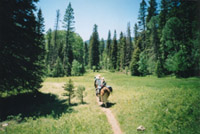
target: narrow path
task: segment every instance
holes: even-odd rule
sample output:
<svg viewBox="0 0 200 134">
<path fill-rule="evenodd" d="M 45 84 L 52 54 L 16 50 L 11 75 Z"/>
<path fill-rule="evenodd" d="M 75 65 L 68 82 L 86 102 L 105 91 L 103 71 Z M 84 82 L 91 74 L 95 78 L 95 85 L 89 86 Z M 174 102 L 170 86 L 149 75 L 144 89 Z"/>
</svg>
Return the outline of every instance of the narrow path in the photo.
<svg viewBox="0 0 200 134">
<path fill-rule="evenodd" d="M 111 111 L 110 109 L 102 107 L 102 109 L 101 107 L 102 111 L 106 114 L 108 121 L 110 124 L 114 133 L 115 134 L 122 134 L 122 132 L 118 123 Z M 98 97 L 97 98 L 96 96 L 98 105 L 101 105 L 103 103 L 99 102 Z"/>
</svg>

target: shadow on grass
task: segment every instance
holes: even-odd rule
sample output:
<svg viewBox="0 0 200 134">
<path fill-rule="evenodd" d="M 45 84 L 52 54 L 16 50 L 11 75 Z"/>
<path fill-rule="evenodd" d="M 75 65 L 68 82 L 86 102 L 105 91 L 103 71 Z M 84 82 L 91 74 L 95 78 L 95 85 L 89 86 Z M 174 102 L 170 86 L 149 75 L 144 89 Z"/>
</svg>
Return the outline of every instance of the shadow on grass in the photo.
<svg viewBox="0 0 200 134">
<path fill-rule="evenodd" d="M 115 105 L 116 103 L 107 102 L 107 108 L 109 108 Z M 104 103 L 103 105 L 102 103 L 101 107 L 105 107 Z"/>
<path fill-rule="evenodd" d="M 69 113 L 73 112 L 73 109 L 67 104 L 67 100 L 63 100 L 59 99 L 58 98 L 56 95 L 52 94 L 47 94 L 39 92 L 35 93 L 27 93 L 9 97 L 5 98 L 0 98 L 0 121 L 4 121 L 10 118 L 20 115 L 20 117 L 18 121 L 19 122 L 23 121 L 25 117 L 31 117 L 34 119 L 44 116 L 51 116 L 54 118 L 59 118 L 62 114 L 63 113 Z"/>
</svg>

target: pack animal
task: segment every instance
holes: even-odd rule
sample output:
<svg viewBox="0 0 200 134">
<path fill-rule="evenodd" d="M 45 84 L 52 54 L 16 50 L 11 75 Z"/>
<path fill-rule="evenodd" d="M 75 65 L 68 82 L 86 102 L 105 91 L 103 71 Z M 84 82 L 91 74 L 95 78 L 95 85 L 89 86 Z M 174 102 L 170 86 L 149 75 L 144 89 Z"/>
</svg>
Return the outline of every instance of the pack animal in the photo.
<svg viewBox="0 0 200 134">
<path fill-rule="evenodd" d="M 111 92 L 112 92 L 112 87 L 105 87 L 101 89 L 100 94 L 100 99 L 103 103 L 105 106 L 106 107 L 107 107 L 108 97 L 109 97 Z"/>
</svg>

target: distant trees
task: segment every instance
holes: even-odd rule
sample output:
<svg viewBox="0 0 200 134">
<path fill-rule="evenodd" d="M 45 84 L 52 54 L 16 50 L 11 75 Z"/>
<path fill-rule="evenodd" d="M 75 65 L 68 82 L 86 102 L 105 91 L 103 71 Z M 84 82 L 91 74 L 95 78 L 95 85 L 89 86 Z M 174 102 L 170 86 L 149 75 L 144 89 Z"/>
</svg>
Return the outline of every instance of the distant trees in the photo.
<svg viewBox="0 0 200 134">
<path fill-rule="evenodd" d="M 118 49 L 120 54 L 119 56 L 120 60 L 119 58 L 120 65 L 118 66 L 120 66 L 120 70 L 123 71 L 125 69 L 125 65 L 126 53 L 126 49 L 127 51 L 126 46 L 126 38 L 122 32 L 121 31 L 120 36 L 119 43 L 120 49 Z"/>
<path fill-rule="evenodd" d="M 199 41 L 198 36 L 199 36 L 198 21 L 198 11 L 197 2 L 193 1 L 179 1 L 174 0 L 170 1 L 166 0 L 161 0 L 161 3 L 157 3 L 156 0 L 148 0 L 148 6 L 145 0 L 141 0 L 138 16 L 138 23 L 135 23 L 133 30 L 134 38 L 131 35 L 131 26 L 129 22 L 127 25 L 127 32 L 123 33 L 121 32 L 117 40 L 117 33 L 115 30 L 112 39 L 111 32 L 109 29 L 107 41 L 102 38 L 100 42 L 96 23 L 94 26 L 93 32 L 90 38 L 90 40 L 83 45 L 83 41 L 80 36 L 74 33 L 74 14 L 70 3 L 66 11 L 65 22 L 69 21 L 69 23 L 65 23 L 66 30 L 66 34 L 65 34 L 58 30 L 57 38 L 61 41 L 57 41 L 58 50 L 58 56 L 61 60 L 65 71 L 64 75 L 75 75 L 80 75 L 73 72 L 79 72 L 83 73 L 86 66 L 94 70 L 103 69 L 107 69 L 111 71 L 125 71 L 127 74 L 129 70 L 131 75 L 143 76 L 151 74 L 155 74 L 159 77 L 166 75 L 174 74 L 178 77 L 186 77 L 196 75 L 200 68 L 200 63 L 199 59 L 200 53 Z M 50 68 L 49 70 L 53 70 L 58 62 L 51 62 L 47 60 L 52 59 L 51 53 L 54 51 L 54 42 L 51 41 L 55 31 L 49 30 L 46 35 L 47 43 L 46 48 L 48 48 L 46 59 L 46 62 Z M 157 10 L 159 4 L 160 6 L 160 11 Z M 72 50 L 70 55 L 68 50 Z M 62 38 L 64 34 L 65 38 Z"/>
<path fill-rule="evenodd" d="M 133 50 L 133 46 L 131 36 L 131 32 L 130 23 L 128 23 L 127 28 L 127 33 L 126 42 L 126 46 L 125 61 L 125 66 L 128 66 L 129 67 L 131 60 Z"/>
<path fill-rule="evenodd" d="M 71 8 L 71 4 L 70 2 L 66 10 L 64 17 L 64 26 L 66 29 L 66 42 L 64 52 L 64 62 L 63 60 L 65 70 L 65 74 L 68 76 L 72 75 L 71 74 L 71 70 L 72 62 L 74 58 L 72 50 L 73 34 L 75 20 L 74 22 L 74 12 L 72 6 Z"/>
<path fill-rule="evenodd" d="M 0 21 L 1 19 L 0 28 L 0 59 L 1 63 L 0 68 L 0 91 L 5 92 L 13 91 L 19 92 L 23 90 L 33 91 L 37 91 L 41 87 L 42 77 L 44 74 L 44 56 L 45 52 L 44 45 L 44 37 L 43 33 L 44 29 L 44 21 L 41 9 L 36 10 L 35 1 L 31 0 L 21 1 L 16 0 L 8 1 L 2 0 L 0 3 Z"/>
<path fill-rule="evenodd" d="M 92 34 L 89 41 L 83 42 L 82 38 L 74 32 L 74 12 L 70 2 L 67 8 L 64 17 L 64 23 L 65 31 L 58 30 L 59 11 L 57 11 L 55 30 L 48 30 L 46 36 L 46 49 L 47 51 L 45 59 L 48 70 L 48 74 L 55 77 L 59 76 L 82 75 L 85 71 L 85 67 L 95 70 L 103 69 L 107 69 L 111 71 L 121 71 L 130 72 L 131 75 L 143 76 L 151 74 L 155 74 L 159 77 L 166 75 L 174 74 L 178 77 L 186 77 L 195 75 L 199 71 L 200 65 L 199 57 L 200 53 L 199 41 L 198 17 L 197 13 L 198 11 L 197 2 L 193 1 L 175 1 L 161 0 L 159 5 L 156 0 L 148 0 L 148 6 L 145 0 L 141 0 L 138 16 L 138 23 L 135 23 L 133 31 L 135 38 L 131 37 L 131 24 L 127 23 L 127 30 L 125 34 L 121 32 L 117 40 L 117 33 L 115 30 L 112 39 L 111 32 L 109 29 L 107 41 L 103 39 L 99 40 L 98 28 L 95 23 Z M 160 12 L 157 9 L 160 4 Z M 63 73 L 62 75 L 55 72 Z"/>
<path fill-rule="evenodd" d="M 97 26 L 95 23 L 92 35 L 90 39 L 89 52 L 89 63 L 90 69 L 93 69 L 94 66 L 96 69 L 99 68 L 99 37 L 97 27 Z"/>
<path fill-rule="evenodd" d="M 108 36 L 106 46 L 106 68 L 109 69 L 111 68 L 111 45 L 112 41 L 111 36 L 111 32 L 109 29 Z"/>
<path fill-rule="evenodd" d="M 172 1 L 162 0 L 160 9 L 162 10 L 158 13 L 157 10 L 157 4 L 155 0 L 149 0 L 149 5 L 146 20 L 144 23 L 145 13 L 145 1 L 143 0 L 140 5 L 139 18 L 139 26 L 143 26 L 142 30 L 138 33 L 136 31 L 134 43 L 140 48 L 141 48 L 141 52 L 139 57 L 139 61 L 136 61 L 136 52 L 134 52 L 132 60 L 131 68 L 137 68 L 134 66 L 139 65 L 138 67 L 139 75 L 155 74 L 159 77 L 170 74 L 174 74 L 178 77 L 186 77 L 194 75 L 197 70 L 199 70 L 197 66 L 199 66 L 200 62 L 196 60 L 194 52 L 199 54 L 199 49 L 192 51 L 192 48 L 196 48 L 195 41 L 197 39 L 195 35 L 200 31 L 193 29 L 191 23 L 197 29 L 198 25 L 195 25 L 198 20 L 197 9 L 197 2 L 193 1 Z M 193 64 L 193 60 L 197 61 L 197 64 Z M 132 73 L 137 71 L 131 71 L 131 75 L 137 75 Z M 137 28 L 135 25 L 135 32 Z"/>
<path fill-rule="evenodd" d="M 111 61 L 111 69 L 115 69 L 113 70 L 117 69 L 117 60 L 118 56 L 117 58 L 118 46 L 117 40 L 116 29 L 114 32 L 114 35 L 111 47 L 111 55 L 110 53 Z"/>
<path fill-rule="evenodd" d="M 88 64 L 88 46 L 84 46 L 83 40 L 82 39 L 79 35 L 74 32 L 74 12 L 70 2 L 69 4 L 64 15 L 63 23 L 65 30 L 59 30 L 60 14 L 58 9 L 56 12 L 56 18 L 55 29 L 53 32 L 50 28 L 47 32 L 46 37 L 46 51 L 47 51 L 45 60 L 46 62 L 46 66 L 48 67 L 47 76 L 60 77 L 62 76 L 81 75 L 85 72 L 85 68 L 84 66 Z"/>
<path fill-rule="evenodd" d="M 89 54 L 88 45 L 85 41 L 84 46 L 84 66 L 87 66 L 88 64 Z"/>
</svg>

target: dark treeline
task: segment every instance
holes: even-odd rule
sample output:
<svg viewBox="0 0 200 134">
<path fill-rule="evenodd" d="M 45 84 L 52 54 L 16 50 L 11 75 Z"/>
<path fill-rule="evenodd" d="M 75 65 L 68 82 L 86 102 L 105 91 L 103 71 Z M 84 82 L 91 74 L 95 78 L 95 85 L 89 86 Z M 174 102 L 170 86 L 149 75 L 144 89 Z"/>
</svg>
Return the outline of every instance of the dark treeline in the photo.
<svg viewBox="0 0 200 134">
<path fill-rule="evenodd" d="M 117 35 L 115 30 L 113 38 L 111 37 L 111 33 L 109 30 L 106 45 L 104 44 L 103 40 L 100 42 L 98 38 L 97 26 L 95 24 L 93 33 L 90 40 L 89 63 L 89 67 L 92 69 L 101 69 L 99 68 L 107 69 L 113 71 L 117 71 L 130 70 L 131 75 L 136 76 L 143 76 L 151 74 L 154 74 L 160 77 L 167 75 L 173 74 L 179 77 L 184 77 L 195 76 L 199 75 L 200 65 L 200 59 L 199 24 L 199 14 L 198 5 L 197 1 L 168 0 L 161 0 L 159 11 L 158 10 L 158 3 L 156 3 L 156 0 L 149 0 L 147 5 L 146 0 L 142 0 L 139 11 L 138 18 L 138 22 L 134 26 L 134 40 L 132 40 L 131 35 L 131 27 L 129 22 L 127 28 L 127 33 L 120 33 L 119 41 L 116 39 Z"/>
<path fill-rule="evenodd" d="M 39 1 L 37 0 L 1 0 L 0 3 L 0 92 L 11 91 L 15 93 L 19 92 L 23 90 L 28 90 L 37 91 L 41 87 L 40 85 L 42 81 L 42 77 L 44 74 L 44 59 L 45 53 L 44 44 L 45 42 L 43 33 L 44 31 L 44 20 L 42 16 L 42 12 L 41 9 L 36 9 L 35 2 Z"/>
</svg>

